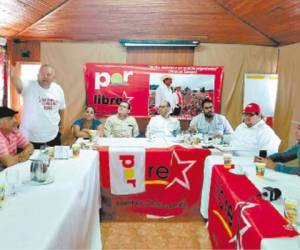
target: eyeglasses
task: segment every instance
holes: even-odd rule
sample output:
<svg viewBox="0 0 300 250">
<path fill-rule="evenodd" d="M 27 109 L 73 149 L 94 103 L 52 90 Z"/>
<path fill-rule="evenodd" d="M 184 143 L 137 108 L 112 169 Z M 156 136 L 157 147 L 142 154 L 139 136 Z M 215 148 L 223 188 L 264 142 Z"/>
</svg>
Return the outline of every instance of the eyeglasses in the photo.
<svg viewBox="0 0 300 250">
<path fill-rule="evenodd" d="M 167 106 L 159 106 L 159 108 L 165 108 L 169 106 Z"/>
</svg>

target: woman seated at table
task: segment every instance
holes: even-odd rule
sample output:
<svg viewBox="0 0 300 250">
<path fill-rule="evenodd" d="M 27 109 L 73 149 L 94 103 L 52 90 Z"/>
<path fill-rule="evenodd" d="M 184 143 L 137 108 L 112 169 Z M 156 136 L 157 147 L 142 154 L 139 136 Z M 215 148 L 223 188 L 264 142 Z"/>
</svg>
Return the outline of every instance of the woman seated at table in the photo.
<svg viewBox="0 0 300 250">
<path fill-rule="evenodd" d="M 102 137 L 104 133 L 104 128 L 101 122 L 97 119 L 95 119 L 95 110 L 93 106 L 86 106 L 85 109 L 84 113 L 83 118 L 78 119 L 73 123 L 72 127 L 73 131 L 73 135 L 77 138 L 79 137 L 86 138 L 90 138 L 91 134 L 91 130 L 95 130 L 98 132 L 98 136 Z"/>
<path fill-rule="evenodd" d="M 298 143 L 293 146 L 289 148 L 285 151 L 280 153 L 276 153 L 271 155 L 267 158 L 265 159 L 260 157 L 256 157 L 258 161 L 262 162 L 266 162 L 266 167 L 269 168 L 276 170 L 274 171 L 282 172 L 290 174 L 300 175 L 300 123 L 298 123 L 295 132 L 295 137 L 297 142 Z M 298 166 L 294 166 L 285 164 L 286 162 L 297 159 L 298 159 Z"/>
</svg>

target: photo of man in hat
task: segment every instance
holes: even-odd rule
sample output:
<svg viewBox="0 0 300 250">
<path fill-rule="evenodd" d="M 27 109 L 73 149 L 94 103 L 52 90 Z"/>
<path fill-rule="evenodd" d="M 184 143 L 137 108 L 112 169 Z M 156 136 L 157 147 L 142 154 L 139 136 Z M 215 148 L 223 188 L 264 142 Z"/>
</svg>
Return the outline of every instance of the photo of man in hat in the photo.
<svg viewBox="0 0 300 250">
<path fill-rule="evenodd" d="M 175 107 L 173 111 L 173 114 L 171 115 L 179 116 L 181 113 L 182 108 L 183 104 L 183 96 L 181 90 L 181 85 L 177 83 L 176 85 L 175 83 L 173 97 L 174 97 Z"/>
<path fill-rule="evenodd" d="M 28 160 L 33 151 L 33 146 L 17 128 L 17 124 L 15 116 L 18 112 L 6 107 L 0 107 L 0 169 L 4 167 L 8 167 L 15 164 Z M 17 153 L 17 148 L 23 149 L 21 153 Z"/>
<path fill-rule="evenodd" d="M 173 96 L 173 92 L 171 87 L 172 83 L 172 76 L 168 75 L 163 75 L 161 78 L 162 83 L 160 85 L 157 89 L 156 91 L 155 100 L 155 107 L 158 109 L 159 106 L 162 101 L 166 101 L 170 103 L 170 112 L 174 112 L 173 111 L 175 107 L 175 101 Z"/>
</svg>

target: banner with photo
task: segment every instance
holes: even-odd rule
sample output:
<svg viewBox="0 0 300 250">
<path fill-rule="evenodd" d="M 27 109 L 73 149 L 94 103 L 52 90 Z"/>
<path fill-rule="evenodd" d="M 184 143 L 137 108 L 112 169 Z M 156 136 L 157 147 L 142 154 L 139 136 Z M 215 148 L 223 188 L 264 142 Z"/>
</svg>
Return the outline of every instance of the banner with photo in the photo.
<svg viewBox="0 0 300 250">
<path fill-rule="evenodd" d="M 157 114 L 157 108 L 160 103 L 155 103 L 157 93 L 160 88 L 164 87 L 163 79 L 167 77 L 171 78 L 171 84 L 169 88 L 169 102 L 172 102 L 176 108 L 176 115 L 182 118 L 189 119 L 201 112 L 201 102 L 205 97 L 209 97 L 213 100 L 215 112 L 219 112 L 220 108 L 223 79 L 223 66 L 212 67 L 196 66 L 170 66 L 148 65 L 103 64 L 91 63 L 85 64 L 85 76 L 87 96 L 87 104 L 94 106 L 98 117 L 105 117 L 117 112 L 118 104 L 122 101 L 128 101 L 132 106 L 131 115 L 138 117 L 146 117 Z"/>
</svg>

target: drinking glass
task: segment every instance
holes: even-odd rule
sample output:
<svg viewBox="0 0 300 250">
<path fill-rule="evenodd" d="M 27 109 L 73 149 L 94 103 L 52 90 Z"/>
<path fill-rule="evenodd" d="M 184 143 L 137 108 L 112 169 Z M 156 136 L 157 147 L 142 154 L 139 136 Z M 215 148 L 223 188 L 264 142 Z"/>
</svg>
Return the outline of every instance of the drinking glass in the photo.
<svg viewBox="0 0 300 250">
<path fill-rule="evenodd" d="M 147 141 L 149 142 L 153 142 L 153 138 L 154 140 L 152 132 L 150 130 L 148 133 L 148 140 Z"/>
<path fill-rule="evenodd" d="M 72 147 L 73 158 L 78 158 L 80 154 L 80 145 L 78 144 L 73 144 Z"/>
<path fill-rule="evenodd" d="M 204 144 L 208 144 L 209 142 L 209 134 L 207 133 L 203 133 L 203 140 Z"/>
<path fill-rule="evenodd" d="M 296 224 L 297 220 L 298 206 L 298 202 L 296 199 L 292 198 L 285 198 L 284 201 L 284 215 L 288 223 L 288 224 L 284 226 L 287 230 L 294 230 L 294 225 Z"/>
<path fill-rule="evenodd" d="M 182 134 L 182 138 L 184 143 L 188 145 L 191 144 L 191 135 L 190 131 L 186 130 L 185 130 L 181 132 Z"/>
<path fill-rule="evenodd" d="M 262 178 L 264 177 L 266 167 L 266 163 L 262 162 L 255 162 L 256 172 L 256 176 Z"/>
<path fill-rule="evenodd" d="M 97 131 L 95 130 L 89 130 L 89 134 L 90 138 L 89 139 L 91 143 L 95 143 L 97 138 L 96 139 L 97 135 Z"/>
<path fill-rule="evenodd" d="M 8 195 L 11 196 L 15 196 L 16 194 L 16 188 L 19 182 L 19 173 L 18 169 L 10 168 L 8 168 L 5 175 L 6 181 L 9 187 L 9 191 L 10 191 Z"/>
<path fill-rule="evenodd" d="M 223 154 L 224 166 L 227 170 L 228 169 L 232 168 L 232 154 L 230 153 L 225 153 Z"/>
</svg>

